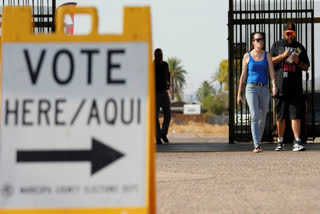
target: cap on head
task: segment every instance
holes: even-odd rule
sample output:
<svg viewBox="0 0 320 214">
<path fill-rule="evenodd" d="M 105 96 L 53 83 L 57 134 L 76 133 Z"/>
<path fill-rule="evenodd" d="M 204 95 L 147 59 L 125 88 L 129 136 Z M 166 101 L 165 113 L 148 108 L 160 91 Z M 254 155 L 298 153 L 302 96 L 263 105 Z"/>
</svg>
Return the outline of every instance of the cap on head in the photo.
<svg viewBox="0 0 320 214">
<path fill-rule="evenodd" d="M 296 31 L 295 24 L 293 23 L 288 23 L 284 25 L 284 32 L 291 32 L 289 31 L 294 32 Z"/>
</svg>

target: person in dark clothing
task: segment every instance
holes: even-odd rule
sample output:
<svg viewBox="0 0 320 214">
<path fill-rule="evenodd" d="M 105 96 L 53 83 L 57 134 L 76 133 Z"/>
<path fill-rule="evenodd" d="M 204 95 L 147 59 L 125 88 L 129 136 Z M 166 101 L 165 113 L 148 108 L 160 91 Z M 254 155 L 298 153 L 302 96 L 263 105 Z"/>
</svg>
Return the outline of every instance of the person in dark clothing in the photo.
<svg viewBox="0 0 320 214">
<path fill-rule="evenodd" d="M 274 65 L 275 71 L 276 82 L 278 93 L 275 99 L 275 108 L 277 115 L 277 125 L 278 137 L 276 151 L 280 151 L 284 150 L 284 143 L 283 138 L 285 130 L 285 118 L 290 119 L 293 132 L 295 138 L 293 146 L 293 151 L 304 151 L 305 147 L 303 146 L 300 138 L 302 110 L 303 108 L 302 95 L 303 91 L 302 82 L 302 71 L 308 71 L 310 64 L 305 48 L 299 42 L 295 41 L 295 26 L 292 22 L 284 25 L 284 39 L 278 41 L 273 44 L 271 50 L 272 60 Z"/>
<path fill-rule="evenodd" d="M 167 91 L 169 89 L 170 85 L 170 76 L 169 67 L 167 62 L 163 61 L 163 54 L 161 49 L 157 48 L 154 52 L 154 56 L 156 84 L 156 132 L 157 144 L 162 144 L 162 141 L 166 143 L 169 143 L 167 136 L 168 131 L 171 118 L 170 104 L 170 100 L 169 95 Z M 162 127 L 160 127 L 159 118 L 159 114 L 160 108 L 162 108 L 163 116 L 163 120 Z"/>
</svg>

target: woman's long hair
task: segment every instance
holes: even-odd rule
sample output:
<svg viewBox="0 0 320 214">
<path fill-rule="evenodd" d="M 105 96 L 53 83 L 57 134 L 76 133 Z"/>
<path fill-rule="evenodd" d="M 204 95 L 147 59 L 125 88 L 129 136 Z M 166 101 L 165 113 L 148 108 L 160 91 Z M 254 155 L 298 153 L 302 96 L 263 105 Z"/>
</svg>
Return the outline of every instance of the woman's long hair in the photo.
<svg viewBox="0 0 320 214">
<path fill-rule="evenodd" d="M 256 34 L 260 34 L 265 41 L 265 33 L 263 32 L 253 32 L 252 34 L 251 32 L 250 41 L 250 48 L 249 52 L 253 50 L 254 48 L 253 43 L 252 45 L 252 41 L 254 40 Z M 264 44 L 262 49 L 265 50 L 265 42 L 264 40 Z"/>
</svg>

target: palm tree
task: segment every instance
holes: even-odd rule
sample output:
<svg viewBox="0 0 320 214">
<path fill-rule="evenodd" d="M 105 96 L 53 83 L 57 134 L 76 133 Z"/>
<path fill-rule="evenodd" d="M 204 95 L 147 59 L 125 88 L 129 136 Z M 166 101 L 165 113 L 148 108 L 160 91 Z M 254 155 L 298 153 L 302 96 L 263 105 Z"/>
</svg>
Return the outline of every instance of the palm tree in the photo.
<svg viewBox="0 0 320 214">
<path fill-rule="evenodd" d="M 197 94 L 197 98 L 202 104 L 203 99 L 210 96 L 212 97 L 213 96 L 215 92 L 212 85 L 209 81 L 203 81 L 200 87 L 197 91 L 196 96 Z"/>
<path fill-rule="evenodd" d="M 171 86 L 170 85 L 171 99 L 174 100 L 175 95 L 180 101 L 183 87 L 185 84 L 185 76 L 187 72 L 184 70 L 182 65 L 181 64 L 181 60 L 175 57 L 171 57 L 173 58 L 168 58 L 167 62 L 168 62 L 169 67 L 169 71 L 171 76 L 170 82 Z"/>
</svg>

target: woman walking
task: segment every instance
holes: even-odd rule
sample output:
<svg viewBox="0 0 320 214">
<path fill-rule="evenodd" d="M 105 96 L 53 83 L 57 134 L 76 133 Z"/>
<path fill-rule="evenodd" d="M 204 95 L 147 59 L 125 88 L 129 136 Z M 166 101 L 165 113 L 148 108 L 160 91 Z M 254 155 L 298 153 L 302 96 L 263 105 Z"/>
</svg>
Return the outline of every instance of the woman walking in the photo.
<svg viewBox="0 0 320 214">
<path fill-rule="evenodd" d="M 275 96 L 277 92 L 275 81 L 274 70 L 271 56 L 268 52 L 263 49 L 264 45 L 263 33 L 256 32 L 251 34 L 251 44 L 250 51 L 245 54 L 243 58 L 242 73 L 240 79 L 237 101 L 238 104 L 242 103 L 242 96 L 241 96 L 243 88 L 246 87 L 246 99 L 248 104 L 251 117 L 251 130 L 253 139 L 254 147 L 253 152 L 262 152 L 260 143 L 264 129 L 267 110 L 268 105 L 270 97 L 268 84 L 267 77 L 267 70 L 269 70 L 271 81 L 272 79 L 272 95 Z"/>
</svg>

